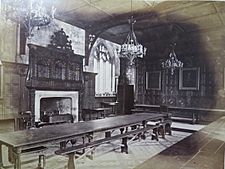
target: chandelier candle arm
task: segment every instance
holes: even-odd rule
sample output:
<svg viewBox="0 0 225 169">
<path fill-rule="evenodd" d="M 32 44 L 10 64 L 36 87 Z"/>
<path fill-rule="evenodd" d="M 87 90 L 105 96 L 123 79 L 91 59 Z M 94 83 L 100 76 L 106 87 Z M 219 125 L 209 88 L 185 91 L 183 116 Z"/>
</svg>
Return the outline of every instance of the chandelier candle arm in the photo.
<svg viewBox="0 0 225 169">
<path fill-rule="evenodd" d="M 45 8 L 42 0 L 2 0 L 2 4 L 1 12 L 5 18 L 18 23 L 23 23 L 23 24 L 26 29 L 26 33 L 28 38 L 32 36 L 32 31 L 36 26 L 39 30 L 39 27 L 43 26 L 47 26 L 52 20 L 54 18 L 54 14 L 56 9 L 52 7 L 50 12 L 47 12 L 46 8 Z"/>
<path fill-rule="evenodd" d="M 169 69 L 171 70 L 171 75 L 173 75 L 176 68 L 180 68 L 183 67 L 183 63 L 177 59 L 177 56 L 176 56 L 174 48 L 175 48 L 176 43 L 170 45 L 172 48 L 171 53 L 170 51 L 169 57 L 166 61 L 162 62 L 162 68 Z"/>
<path fill-rule="evenodd" d="M 128 19 L 128 22 L 130 26 L 130 30 L 124 43 L 125 44 L 122 44 L 120 49 L 118 51 L 118 55 L 119 53 L 120 57 L 124 57 L 128 58 L 131 64 L 133 64 L 133 60 L 138 57 L 142 58 L 146 55 L 146 51 L 147 49 L 142 45 L 138 43 L 136 36 L 134 32 L 134 24 L 136 21 L 132 15 L 130 19 Z"/>
</svg>

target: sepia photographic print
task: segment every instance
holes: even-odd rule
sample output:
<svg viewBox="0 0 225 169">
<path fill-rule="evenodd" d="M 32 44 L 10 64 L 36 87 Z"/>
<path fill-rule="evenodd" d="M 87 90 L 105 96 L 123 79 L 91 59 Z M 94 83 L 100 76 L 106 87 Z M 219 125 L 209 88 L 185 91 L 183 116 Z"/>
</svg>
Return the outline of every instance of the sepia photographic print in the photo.
<svg viewBox="0 0 225 169">
<path fill-rule="evenodd" d="M 225 1 L 177 1 L 155 0 L 0 0 L 0 169 L 224 169 L 225 163 L 225 90 L 224 84 L 225 50 Z"/>
</svg>

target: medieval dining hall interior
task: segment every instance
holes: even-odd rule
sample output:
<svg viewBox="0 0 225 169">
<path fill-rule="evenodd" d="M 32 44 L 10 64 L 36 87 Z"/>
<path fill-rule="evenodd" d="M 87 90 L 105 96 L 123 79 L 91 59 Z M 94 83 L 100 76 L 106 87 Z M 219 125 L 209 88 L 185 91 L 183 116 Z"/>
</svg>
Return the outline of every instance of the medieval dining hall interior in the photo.
<svg viewBox="0 0 225 169">
<path fill-rule="evenodd" d="M 0 0 L 0 169 L 178 169 L 225 169 L 225 1 L 177 1 L 155 0 Z"/>
</svg>

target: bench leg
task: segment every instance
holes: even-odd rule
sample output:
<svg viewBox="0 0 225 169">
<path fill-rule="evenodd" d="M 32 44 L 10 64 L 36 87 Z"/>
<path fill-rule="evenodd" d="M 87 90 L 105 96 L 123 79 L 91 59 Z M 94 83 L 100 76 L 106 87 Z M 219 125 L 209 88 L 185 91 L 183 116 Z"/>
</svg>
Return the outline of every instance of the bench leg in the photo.
<svg viewBox="0 0 225 169">
<path fill-rule="evenodd" d="M 122 138 L 122 143 L 121 150 L 122 154 L 124 151 L 127 155 L 128 154 L 128 150 L 127 137 L 123 137 L 125 138 Z"/>
<path fill-rule="evenodd" d="M 68 163 L 68 169 L 75 169 L 75 153 L 71 153 L 67 156 L 69 156 Z"/>
<path fill-rule="evenodd" d="M 45 155 L 39 155 L 38 166 L 36 169 L 44 169 L 45 165 Z M 42 163 L 42 161 L 43 161 L 43 162 Z"/>
</svg>

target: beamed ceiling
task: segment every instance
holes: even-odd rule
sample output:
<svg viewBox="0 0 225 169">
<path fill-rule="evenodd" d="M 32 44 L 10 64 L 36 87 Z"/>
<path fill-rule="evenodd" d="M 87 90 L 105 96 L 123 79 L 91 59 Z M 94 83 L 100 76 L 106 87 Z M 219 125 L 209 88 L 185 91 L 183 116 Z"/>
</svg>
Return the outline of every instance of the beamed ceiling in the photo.
<svg viewBox="0 0 225 169">
<path fill-rule="evenodd" d="M 139 39 L 143 41 L 150 41 L 145 34 L 154 34 L 162 31 L 165 29 L 176 29 L 180 31 L 190 32 L 195 30 L 186 27 L 187 23 L 195 24 L 197 29 L 208 29 L 217 26 L 224 26 L 225 20 L 225 2 L 186 1 L 163 1 L 160 3 L 152 6 L 152 1 L 146 0 L 132 0 L 132 8 L 133 14 L 137 21 L 135 25 L 135 31 Z M 107 39 L 114 40 L 121 43 L 126 36 L 129 29 L 129 26 L 127 20 L 131 15 L 131 0 L 55 0 L 53 5 L 56 7 L 56 18 L 71 24 L 82 28 L 92 33 L 99 34 Z"/>
<path fill-rule="evenodd" d="M 152 50 L 160 50 L 173 41 L 182 41 L 183 45 L 179 48 L 183 50 L 188 50 L 188 42 L 195 43 L 195 42 L 221 39 L 221 38 L 225 39 L 225 2 L 219 1 L 162 1 L 159 3 L 152 6 L 152 1 L 148 0 L 132 0 L 132 13 L 131 10 L 131 0 L 55 0 L 53 1 L 45 1 L 51 5 L 53 4 L 56 8 L 56 12 L 55 17 L 58 19 L 79 27 L 85 29 L 88 34 L 94 34 L 105 39 L 121 44 L 123 43 L 129 31 L 128 19 L 133 13 L 133 15 L 137 21 L 134 26 L 136 36 L 139 42 Z M 165 43 L 161 44 L 163 40 Z M 169 51 L 163 51 L 166 53 Z"/>
</svg>

